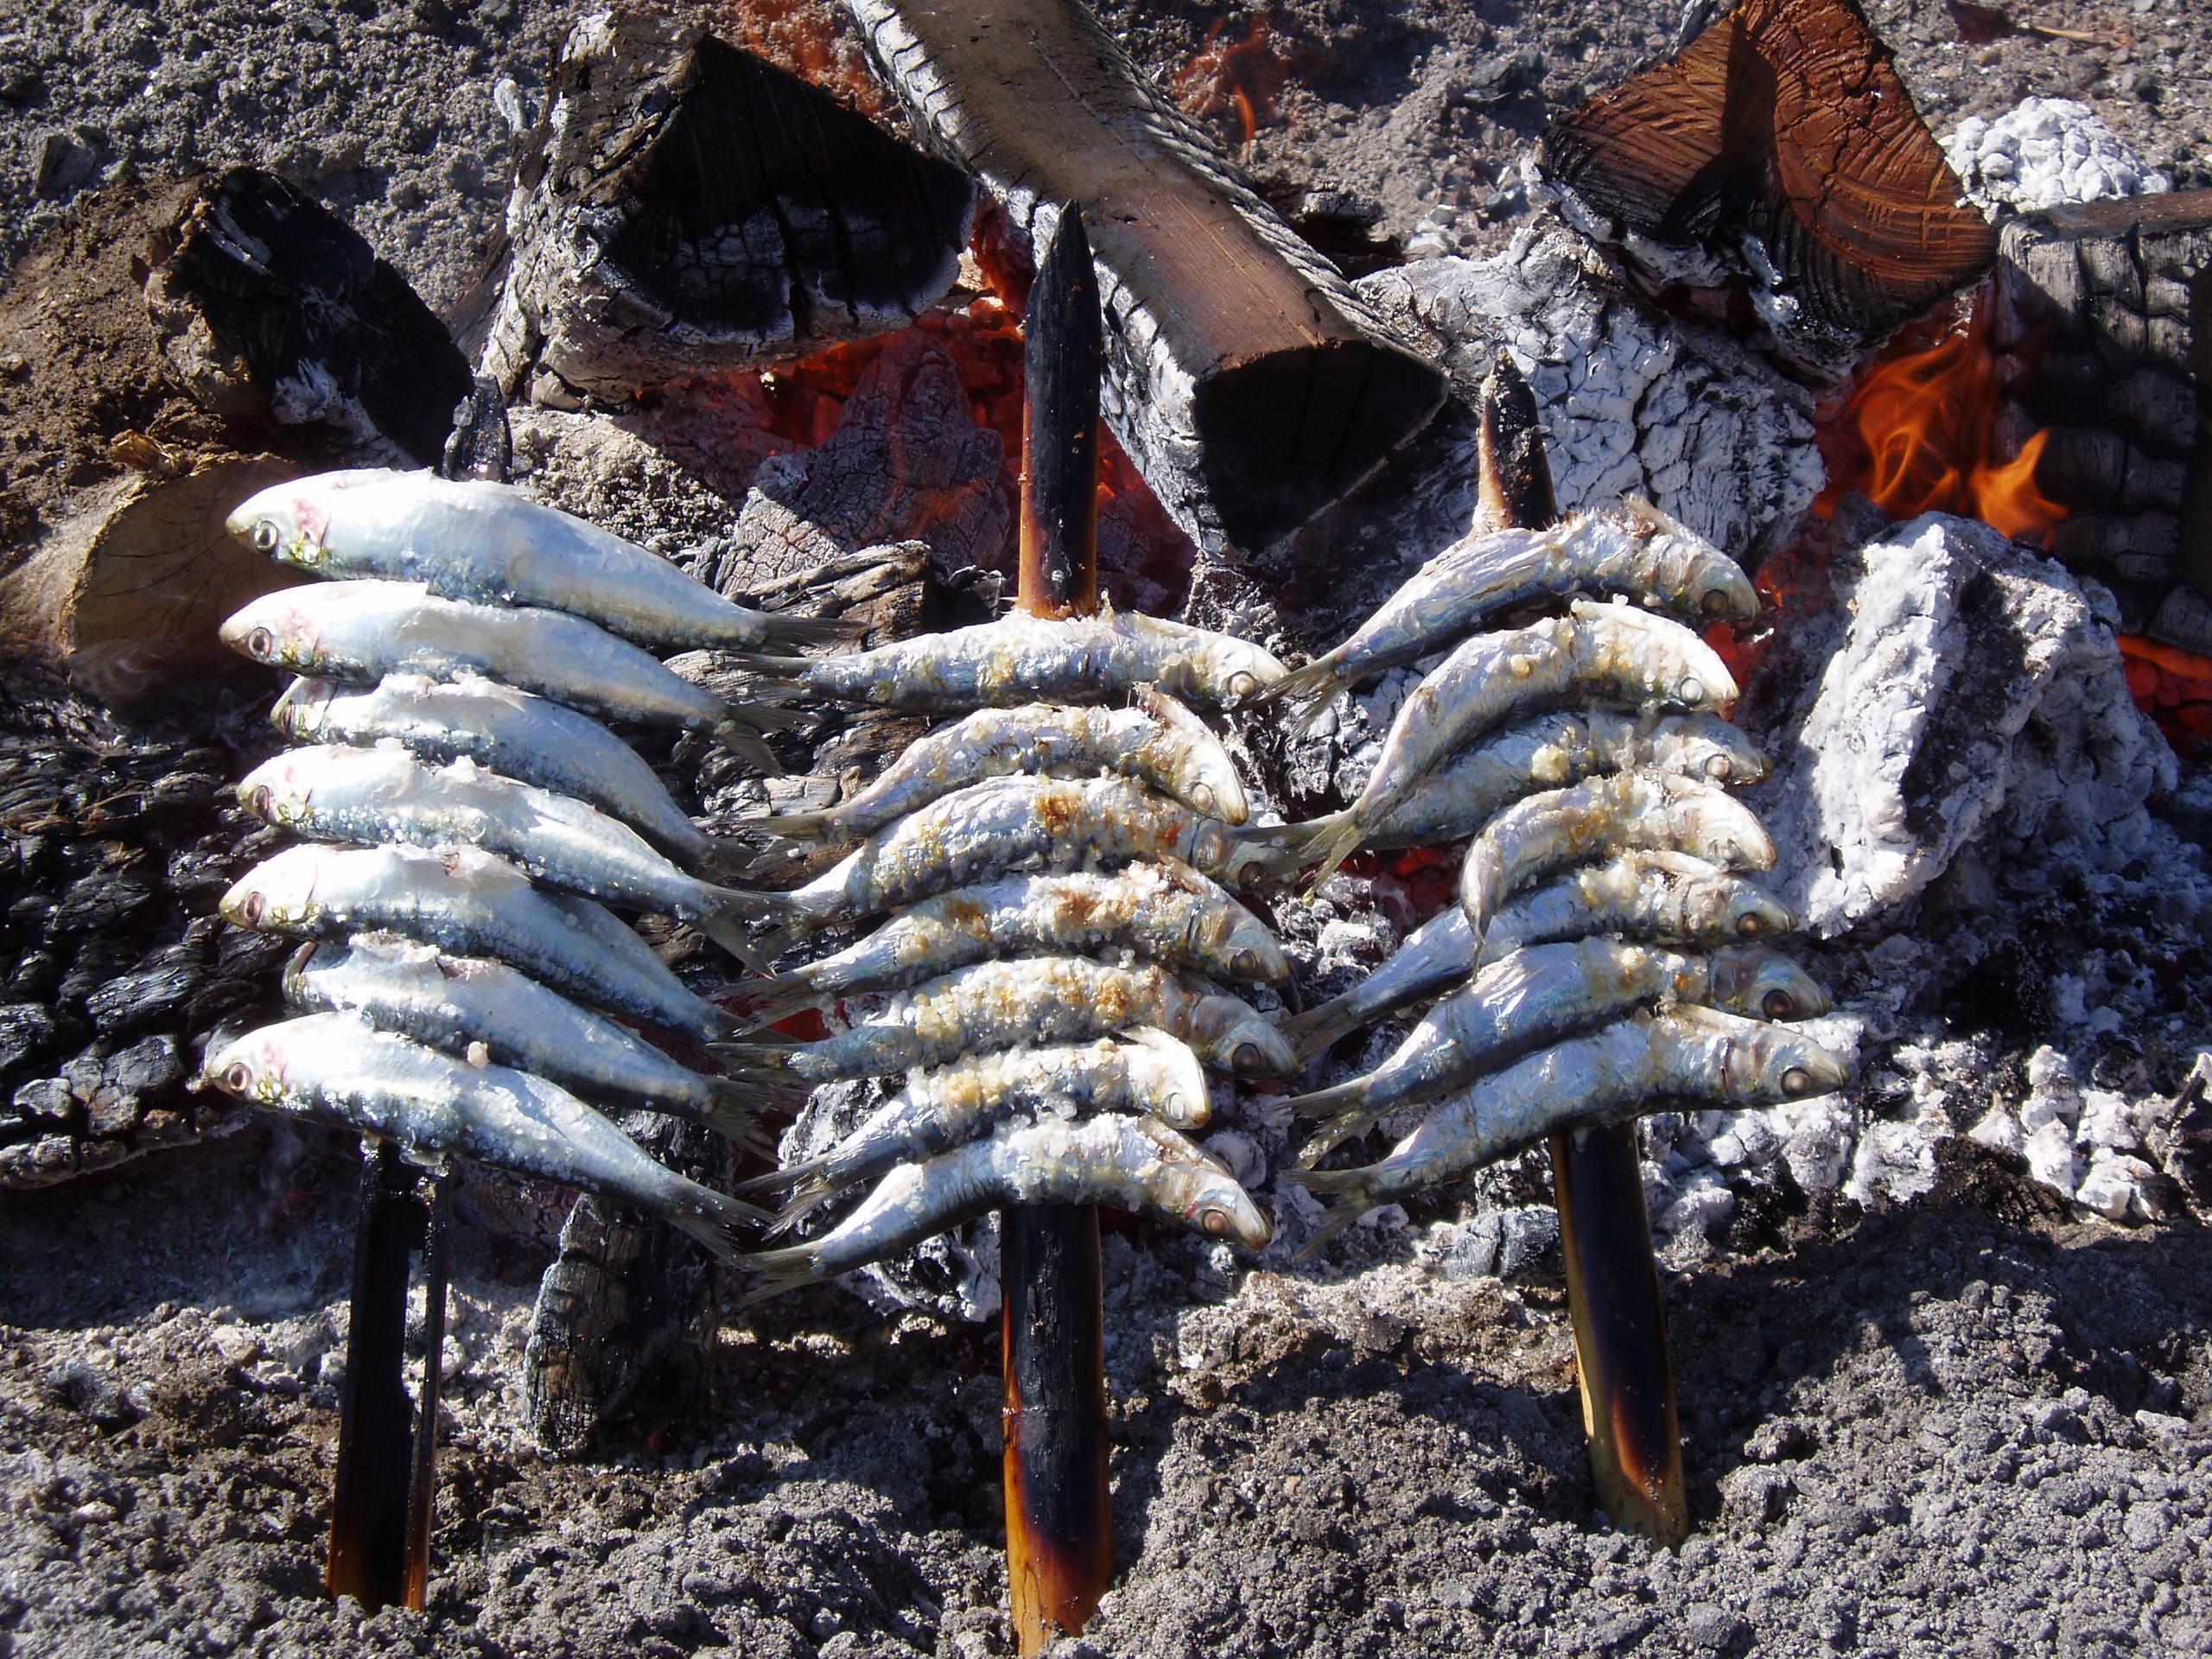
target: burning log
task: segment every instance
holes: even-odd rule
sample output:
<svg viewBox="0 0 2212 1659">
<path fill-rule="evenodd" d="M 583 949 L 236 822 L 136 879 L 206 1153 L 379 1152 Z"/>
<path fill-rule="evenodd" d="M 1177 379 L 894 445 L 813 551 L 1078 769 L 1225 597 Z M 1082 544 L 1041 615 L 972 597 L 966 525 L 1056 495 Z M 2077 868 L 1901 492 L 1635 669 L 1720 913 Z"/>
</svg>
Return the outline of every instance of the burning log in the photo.
<svg viewBox="0 0 2212 1659">
<path fill-rule="evenodd" d="M 1748 0 L 1700 35 L 1673 60 L 1587 103 L 1547 131 L 1543 160 L 1575 207 L 1657 280 L 1707 288 L 1747 283 L 1758 311 L 1786 354 L 1839 375 L 1884 335 L 1980 276 L 1996 255 L 1995 239 L 1915 109 L 1883 46 L 1853 0 Z"/>
<path fill-rule="evenodd" d="M 1374 315 L 1341 277 L 1243 182 L 1208 135 L 1149 85 L 1077 0 L 960 4 L 850 0 L 877 67 L 941 149 L 978 175 L 1034 249 L 1048 243 L 1063 201 L 1084 207 L 1107 315 L 1104 416 L 1173 520 L 1200 543 L 1255 551 L 1274 543 L 1358 484 L 1434 413 L 1442 391 L 1436 371 L 1382 335 Z"/>
<path fill-rule="evenodd" d="M 2022 360 L 2011 423 L 2045 430 L 2034 481 L 2059 504 L 2064 518 L 2048 535 L 2050 549 L 2070 565 L 2102 579 L 2120 598 L 2123 626 L 2201 652 L 2212 646 L 2212 491 L 2211 324 L 2192 321 L 2193 295 L 2212 266 L 2212 192 L 2190 192 L 2064 207 L 2007 224 L 2003 233 L 1996 346 Z"/>
<path fill-rule="evenodd" d="M 621 402 L 673 382 L 804 355 L 824 346 L 906 325 L 949 290 L 969 232 L 973 189 L 960 172 L 899 142 L 817 87 L 693 26 L 645 10 L 597 15 L 570 35 L 509 209 L 510 270 L 483 351 L 482 370 L 510 394 L 573 407 L 582 393 Z"/>
</svg>

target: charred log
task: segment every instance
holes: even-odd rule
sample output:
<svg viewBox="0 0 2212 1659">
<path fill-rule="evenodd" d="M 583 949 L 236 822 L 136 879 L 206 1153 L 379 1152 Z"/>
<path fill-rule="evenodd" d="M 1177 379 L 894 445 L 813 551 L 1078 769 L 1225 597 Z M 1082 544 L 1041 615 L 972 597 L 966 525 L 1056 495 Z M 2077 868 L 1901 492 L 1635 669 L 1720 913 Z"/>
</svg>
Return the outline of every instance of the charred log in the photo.
<svg viewBox="0 0 2212 1659">
<path fill-rule="evenodd" d="M 359 235 L 295 186 L 255 169 L 243 168 L 200 181 L 147 251 L 146 299 L 163 353 L 177 378 L 207 406 L 230 421 L 256 425 L 326 427 L 343 441 L 384 439 L 415 463 L 435 466 L 442 454 L 456 406 L 470 391 L 468 365 L 442 325 L 398 272 L 378 257 Z"/>
<path fill-rule="evenodd" d="M 588 19 L 569 39 L 508 213 L 512 244 L 506 285 L 484 350 L 483 369 L 512 396 L 529 388 L 538 401 L 573 404 L 578 392 L 618 400 L 687 378 L 801 356 L 828 345 L 904 326 L 948 291 L 968 236 L 973 189 L 958 171 L 902 143 L 808 82 L 690 26 L 640 10 Z"/>
<path fill-rule="evenodd" d="M 877 67 L 941 150 L 980 177 L 1033 249 L 1046 245 L 1063 202 L 1080 203 L 1087 218 L 1107 324 L 1103 415 L 1172 518 L 1198 541 L 1256 551 L 1280 539 L 1359 483 L 1435 411 L 1442 391 L 1436 371 L 1386 338 L 1345 281 L 1251 191 L 1204 130 L 1155 91 L 1077 0 L 1029 4 L 849 0 Z"/>
<path fill-rule="evenodd" d="M 1980 276 L 1996 255 L 1995 240 L 1914 107 L 1883 46 L 1853 0 L 1751 0 L 1706 29 L 1672 60 L 1635 77 L 1555 123 L 1543 140 L 1546 168 L 1586 213 L 1661 282 L 1744 284 L 1785 353 L 1839 375 L 1882 337 Z"/>
</svg>

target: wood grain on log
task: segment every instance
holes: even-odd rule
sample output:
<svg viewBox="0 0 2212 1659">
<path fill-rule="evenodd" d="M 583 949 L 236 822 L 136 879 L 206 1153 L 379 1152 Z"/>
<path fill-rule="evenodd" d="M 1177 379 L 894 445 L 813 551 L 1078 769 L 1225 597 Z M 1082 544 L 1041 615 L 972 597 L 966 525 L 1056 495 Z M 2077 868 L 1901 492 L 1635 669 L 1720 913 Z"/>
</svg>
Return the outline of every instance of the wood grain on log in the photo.
<svg viewBox="0 0 2212 1659">
<path fill-rule="evenodd" d="M 1106 321 L 1105 417 L 1170 515 L 1198 541 L 1255 551 L 1278 540 L 1351 489 L 1434 413 L 1443 389 L 1436 371 L 1386 338 L 1342 277 L 1243 183 L 1209 136 L 1154 89 L 1077 0 L 848 0 L 867 35 L 873 60 L 940 149 L 981 178 L 1034 249 L 1046 245 L 1063 202 L 1080 202 L 1088 219 Z"/>
<path fill-rule="evenodd" d="M 530 386 L 540 401 L 557 402 L 580 392 L 620 400 L 686 378 L 778 361 L 907 323 L 950 289 L 969 233 L 973 188 L 958 170 L 907 146 L 805 81 L 685 23 L 645 10 L 624 10 L 586 19 L 569 38 L 507 216 L 512 243 L 505 288 L 484 347 L 483 369 L 512 396 Z"/>
<path fill-rule="evenodd" d="M 1761 313 L 1786 353 L 1836 373 L 1847 369 L 1876 340 L 1980 276 L 1996 255 L 1995 238 L 1963 190 L 1854 0 L 1751 0 L 1705 29 L 1674 60 L 1635 77 L 1554 123 L 1543 139 L 1547 169 L 1642 257 L 1669 250 L 1700 252 L 1759 291 Z"/>
</svg>

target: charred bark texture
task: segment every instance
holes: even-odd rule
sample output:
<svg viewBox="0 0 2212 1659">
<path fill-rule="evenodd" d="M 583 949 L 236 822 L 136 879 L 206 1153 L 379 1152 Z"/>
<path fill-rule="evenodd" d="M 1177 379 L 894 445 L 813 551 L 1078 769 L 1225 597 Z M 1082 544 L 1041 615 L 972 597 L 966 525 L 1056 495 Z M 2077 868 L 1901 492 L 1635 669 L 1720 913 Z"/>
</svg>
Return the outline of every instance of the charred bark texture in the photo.
<svg viewBox="0 0 2212 1659">
<path fill-rule="evenodd" d="M 537 401 L 574 405 L 579 392 L 620 401 L 683 379 L 798 357 L 828 345 L 904 326 L 948 291 L 969 235 L 973 187 L 957 170 L 903 143 L 806 82 L 690 24 L 643 10 L 624 10 L 588 19 L 569 36 L 507 215 L 512 242 L 506 285 L 486 343 L 481 366 L 512 397 L 527 389 Z"/>
<path fill-rule="evenodd" d="M 1388 339 L 1343 278 L 1243 182 L 1209 136 L 1155 91 L 1077 0 L 848 1 L 866 33 L 873 61 L 942 151 L 981 178 L 1034 249 L 1046 245 L 1063 202 L 1081 204 L 1089 225 L 1106 321 L 1105 417 L 1172 518 L 1199 543 L 1255 551 L 1280 539 L 1356 486 L 1433 415 L 1443 391 L 1437 371 Z"/>
<path fill-rule="evenodd" d="M 275 426 L 327 426 L 339 437 L 358 441 L 380 436 L 416 464 L 437 465 L 458 404 L 472 389 L 467 363 L 437 318 L 397 270 L 377 257 L 363 238 L 296 187 L 257 169 L 242 168 L 203 181 L 147 251 L 146 299 L 163 353 L 175 375 L 204 404 L 232 422 Z"/>
<path fill-rule="evenodd" d="M 2212 406 L 2198 356 L 2212 349 L 2192 322 L 2192 288 L 2212 266 L 2212 192 L 2189 192 L 2070 207 L 2012 221 L 2002 233 L 1998 343 L 2020 356 L 2018 432 L 2050 431 L 2036 482 L 2073 514 L 2050 534 L 2051 550 L 2069 564 L 2106 582 L 2120 600 L 2123 626 L 2202 652 L 2212 645 Z"/>
<path fill-rule="evenodd" d="M 1097 286 L 1082 210 L 1072 207 L 1060 213 L 1052 242 L 1039 264 L 1029 299 L 1026 353 L 1023 467 L 1020 491 L 1019 591 L 1026 611 L 1052 616 L 1093 613 L 1097 610 L 1097 495 L 1102 343 Z"/>
</svg>

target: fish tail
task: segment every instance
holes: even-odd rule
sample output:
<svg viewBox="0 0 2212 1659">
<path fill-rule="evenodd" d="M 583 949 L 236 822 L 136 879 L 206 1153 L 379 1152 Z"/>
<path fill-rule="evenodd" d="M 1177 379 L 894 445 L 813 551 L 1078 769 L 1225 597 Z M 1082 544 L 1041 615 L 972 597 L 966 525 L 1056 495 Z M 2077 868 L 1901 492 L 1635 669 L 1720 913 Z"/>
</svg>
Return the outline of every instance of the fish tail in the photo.
<svg viewBox="0 0 2212 1659">
<path fill-rule="evenodd" d="M 715 884 L 728 884 L 748 880 L 753 874 L 760 855 L 757 849 L 730 836 L 711 836 L 698 861 L 699 867 Z"/>
<path fill-rule="evenodd" d="M 1357 849 L 1364 830 L 1354 807 L 1316 819 L 1303 827 L 1304 836 L 1287 842 L 1283 855 L 1286 868 L 1315 867 L 1308 888 L 1309 893 Z"/>
<path fill-rule="evenodd" d="M 785 976 L 753 977 L 741 980 L 727 994 L 730 1001 L 738 1005 L 734 1011 L 747 1032 L 771 1026 L 815 1002 L 817 994 L 804 968 Z"/>
<path fill-rule="evenodd" d="M 782 950 L 785 930 L 778 930 L 757 944 L 742 925 L 748 922 L 788 921 L 796 906 L 790 895 L 719 886 L 702 883 L 710 897 L 710 908 L 694 923 L 699 930 L 736 957 L 757 976 L 767 976 L 769 964 Z"/>
<path fill-rule="evenodd" d="M 1332 700 L 1344 684 L 1338 671 L 1341 658 L 1333 651 L 1288 673 L 1258 693 L 1255 701 L 1265 704 L 1278 702 L 1310 704 L 1300 729 Z"/>
<path fill-rule="evenodd" d="M 809 671 L 810 660 L 796 657 L 741 652 L 717 652 L 717 664 L 770 679 L 792 681 L 803 678 Z"/>
<path fill-rule="evenodd" d="M 748 1254 L 739 1258 L 737 1264 L 753 1281 L 747 1290 L 737 1300 L 738 1307 L 747 1307 L 816 1281 L 823 1276 L 818 1251 L 810 1243 Z"/>
<path fill-rule="evenodd" d="M 1340 1112 L 1318 1128 L 1298 1155 L 1300 1166 L 1309 1168 L 1338 1147 L 1362 1134 L 1379 1120 L 1382 1113 L 1363 1104 Z"/>
<path fill-rule="evenodd" d="M 1363 1104 L 1366 1093 L 1366 1078 L 1357 1078 L 1348 1082 L 1290 1098 L 1285 1103 L 1292 1111 L 1302 1116 L 1317 1117 L 1338 1113 L 1348 1108 Z"/>
<path fill-rule="evenodd" d="M 1459 905 L 1469 922 L 1477 957 L 1479 962 L 1487 927 L 1497 910 L 1502 876 L 1495 858 L 1484 856 L 1486 843 L 1479 839 L 1470 850 L 1464 866 L 1459 892 Z"/>
<path fill-rule="evenodd" d="M 804 1183 L 816 1174 L 827 1161 L 827 1154 L 796 1164 L 773 1168 L 735 1184 L 733 1190 L 739 1192 L 757 1193 L 772 1192 L 780 1188 L 792 1187 Z"/>
<path fill-rule="evenodd" d="M 842 1189 L 842 1185 L 831 1176 L 817 1174 L 787 1194 L 785 1205 L 774 1216 L 765 1230 L 764 1236 L 773 1237 L 787 1232 Z"/>
<path fill-rule="evenodd" d="M 720 1260 L 729 1263 L 737 1261 L 739 1236 L 768 1221 L 768 1214 L 756 1206 L 693 1183 L 682 1201 L 686 1207 L 669 1217 L 671 1223 L 696 1239 Z"/>
<path fill-rule="evenodd" d="M 709 1078 L 709 1102 L 702 1116 L 709 1128 L 737 1146 L 764 1157 L 773 1157 L 776 1140 L 760 1122 L 762 1111 L 784 1109 L 784 1101 L 778 1096 L 789 1092 L 789 1084 L 761 1083 L 750 1078 Z"/>
<path fill-rule="evenodd" d="M 761 835 L 793 840 L 816 841 L 827 839 L 835 830 L 837 815 L 834 808 L 788 815 L 772 815 L 745 821 L 746 830 Z"/>
<path fill-rule="evenodd" d="M 1329 1001 L 1290 1019 L 1280 1029 L 1300 1064 L 1308 1061 L 1365 1022 L 1352 995 L 1345 995 Z"/>
<path fill-rule="evenodd" d="M 785 775 L 785 767 L 760 736 L 758 728 L 747 723 L 741 716 L 732 715 L 717 723 L 714 729 L 715 735 L 724 746 L 763 775 L 779 778 Z"/>
<path fill-rule="evenodd" d="M 1293 1259 L 1302 1262 L 1316 1254 L 1323 1246 L 1349 1229 L 1374 1205 L 1364 1190 L 1367 1170 L 1355 1169 L 1332 1171 L 1295 1170 L 1289 1177 L 1314 1192 L 1342 1194 L 1340 1201 L 1330 1209 L 1321 1224 Z"/>
<path fill-rule="evenodd" d="M 779 647 L 794 650 L 808 646 L 852 643 L 865 636 L 868 624 L 858 620 L 836 617 L 802 617 L 782 613 L 767 613 L 764 645 L 772 651 Z"/>
</svg>

